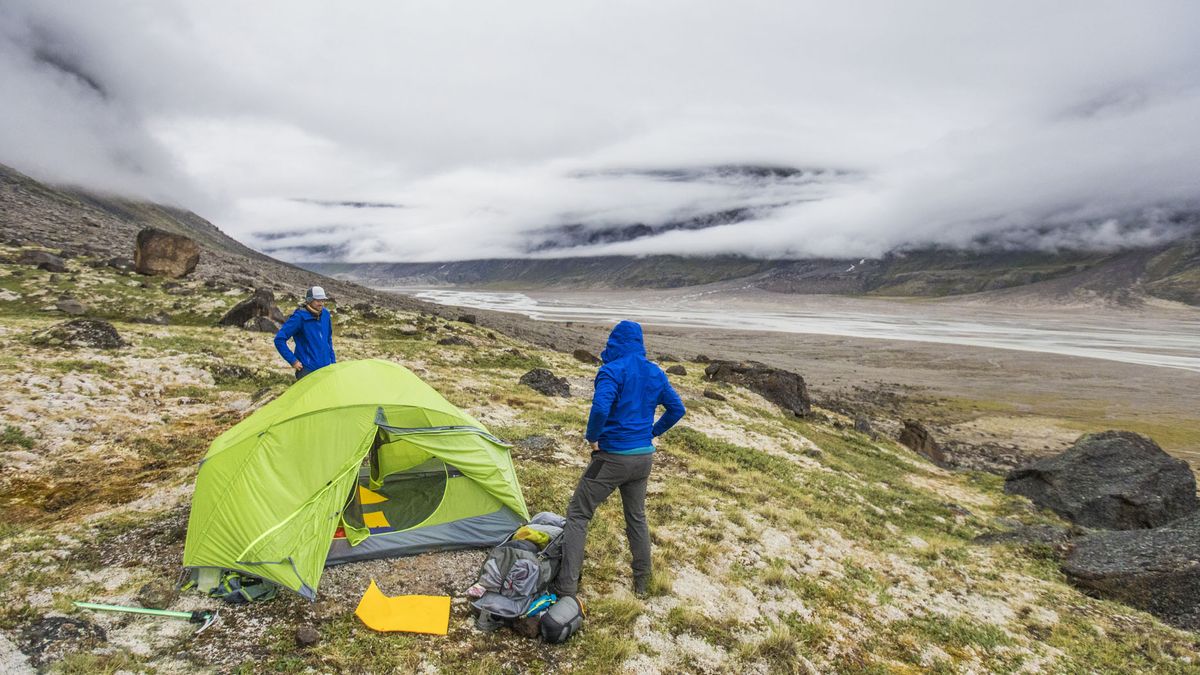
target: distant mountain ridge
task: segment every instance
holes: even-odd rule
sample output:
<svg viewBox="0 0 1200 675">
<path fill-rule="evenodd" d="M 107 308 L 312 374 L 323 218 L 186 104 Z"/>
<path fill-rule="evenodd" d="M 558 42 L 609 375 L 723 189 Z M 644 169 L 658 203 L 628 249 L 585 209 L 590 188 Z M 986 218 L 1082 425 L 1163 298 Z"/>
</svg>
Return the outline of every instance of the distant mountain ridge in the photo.
<svg viewBox="0 0 1200 675">
<path fill-rule="evenodd" d="M 1055 253 L 1022 251 L 978 252 L 932 249 L 889 254 L 879 259 L 760 260 L 736 256 L 689 258 L 676 256 L 495 259 L 424 263 L 300 263 L 303 267 L 327 275 L 376 287 L 401 286 L 466 286 L 487 288 L 664 289 L 728 282 L 779 293 L 938 297 L 985 293 L 1010 296 L 1015 292 L 1063 300 L 1103 300 L 1131 306 L 1152 297 L 1200 306 L 1200 235 L 1170 245 L 1109 253 L 1072 251 Z"/>
</svg>

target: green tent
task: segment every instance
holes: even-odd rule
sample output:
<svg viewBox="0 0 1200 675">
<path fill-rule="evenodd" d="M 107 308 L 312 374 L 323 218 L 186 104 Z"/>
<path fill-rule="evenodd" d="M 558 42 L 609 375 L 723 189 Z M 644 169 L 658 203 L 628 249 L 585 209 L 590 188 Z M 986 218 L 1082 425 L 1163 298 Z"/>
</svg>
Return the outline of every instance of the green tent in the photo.
<svg viewBox="0 0 1200 675">
<path fill-rule="evenodd" d="M 323 569 L 327 564 L 411 554 L 424 551 L 495 545 L 529 517 L 507 446 L 403 366 L 382 360 L 340 362 L 314 372 L 214 440 L 202 462 L 196 482 L 184 553 L 184 566 L 193 569 L 229 569 L 265 578 L 314 600 Z"/>
</svg>

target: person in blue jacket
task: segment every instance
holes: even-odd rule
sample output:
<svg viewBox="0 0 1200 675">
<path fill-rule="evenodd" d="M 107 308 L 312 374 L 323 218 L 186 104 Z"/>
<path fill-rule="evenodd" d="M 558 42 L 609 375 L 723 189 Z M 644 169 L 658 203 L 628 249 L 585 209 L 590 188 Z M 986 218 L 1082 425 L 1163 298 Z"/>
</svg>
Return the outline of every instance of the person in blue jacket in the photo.
<svg viewBox="0 0 1200 675">
<path fill-rule="evenodd" d="M 279 353 L 293 368 L 297 380 L 323 367 L 337 362 L 332 343 L 332 324 L 330 312 L 325 307 L 325 302 L 329 299 L 322 287 L 314 286 L 307 290 L 304 303 L 293 312 L 275 336 L 274 343 Z M 288 344 L 289 339 L 294 341 L 295 351 L 290 350 Z"/>
<path fill-rule="evenodd" d="M 596 509 L 616 490 L 620 490 L 631 554 L 634 592 L 640 597 L 647 595 L 651 573 L 651 545 L 645 513 L 645 497 L 655 449 L 651 440 L 666 432 L 685 415 L 685 407 L 661 368 L 647 360 L 641 325 L 622 320 L 612 331 L 601 355 L 603 363 L 595 377 L 593 401 L 585 434 L 593 456 L 569 503 L 563 537 L 561 566 L 555 584 L 559 596 L 574 595 L 577 591 L 583 561 L 587 528 Z M 654 418 L 660 404 L 666 409 L 656 422 Z"/>
</svg>

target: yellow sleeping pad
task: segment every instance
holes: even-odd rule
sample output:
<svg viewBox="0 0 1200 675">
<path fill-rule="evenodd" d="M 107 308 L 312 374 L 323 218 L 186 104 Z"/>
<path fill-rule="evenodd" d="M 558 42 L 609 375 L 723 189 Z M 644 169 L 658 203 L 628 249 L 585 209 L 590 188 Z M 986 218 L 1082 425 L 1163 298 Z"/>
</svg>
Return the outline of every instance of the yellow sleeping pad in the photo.
<svg viewBox="0 0 1200 675">
<path fill-rule="evenodd" d="M 358 494 L 360 503 L 366 505 L 377 504 L 387 501 L 387 497 L 364 487 L 360 485 Z"/>
<path fill-rule="evenodd" d="M 354 612 L 366 626 L 376 631 L 389 632 L 407 632 L 446 635 L 448 631 L 451 598 L 447 596 L 408 595 L 392 597 L 384 596 L 372 578 L 369 586 Z"/>
<path fill-rule="evenodd" d="M 368 512 L 363 514 L 363 522 L 366 527 L 371 528 L 386 528 L 391 526 L 385 515 L 381 512 L 375 511 L 377 512 Z"/>
</svg>

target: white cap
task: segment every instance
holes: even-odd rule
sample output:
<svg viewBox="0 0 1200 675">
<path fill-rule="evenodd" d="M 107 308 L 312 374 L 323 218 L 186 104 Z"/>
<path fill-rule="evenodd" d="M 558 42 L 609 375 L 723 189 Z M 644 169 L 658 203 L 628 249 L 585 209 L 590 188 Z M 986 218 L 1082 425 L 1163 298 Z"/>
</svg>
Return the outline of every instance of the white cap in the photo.
<svg viewBox="0 0 1200 675">
<path fill-rule="evenodd" d="M 306 293 L 306 300 L 327 300 L 328 298 L 323 288 L 319 286 L 312 286 Z"/>
</svg>

